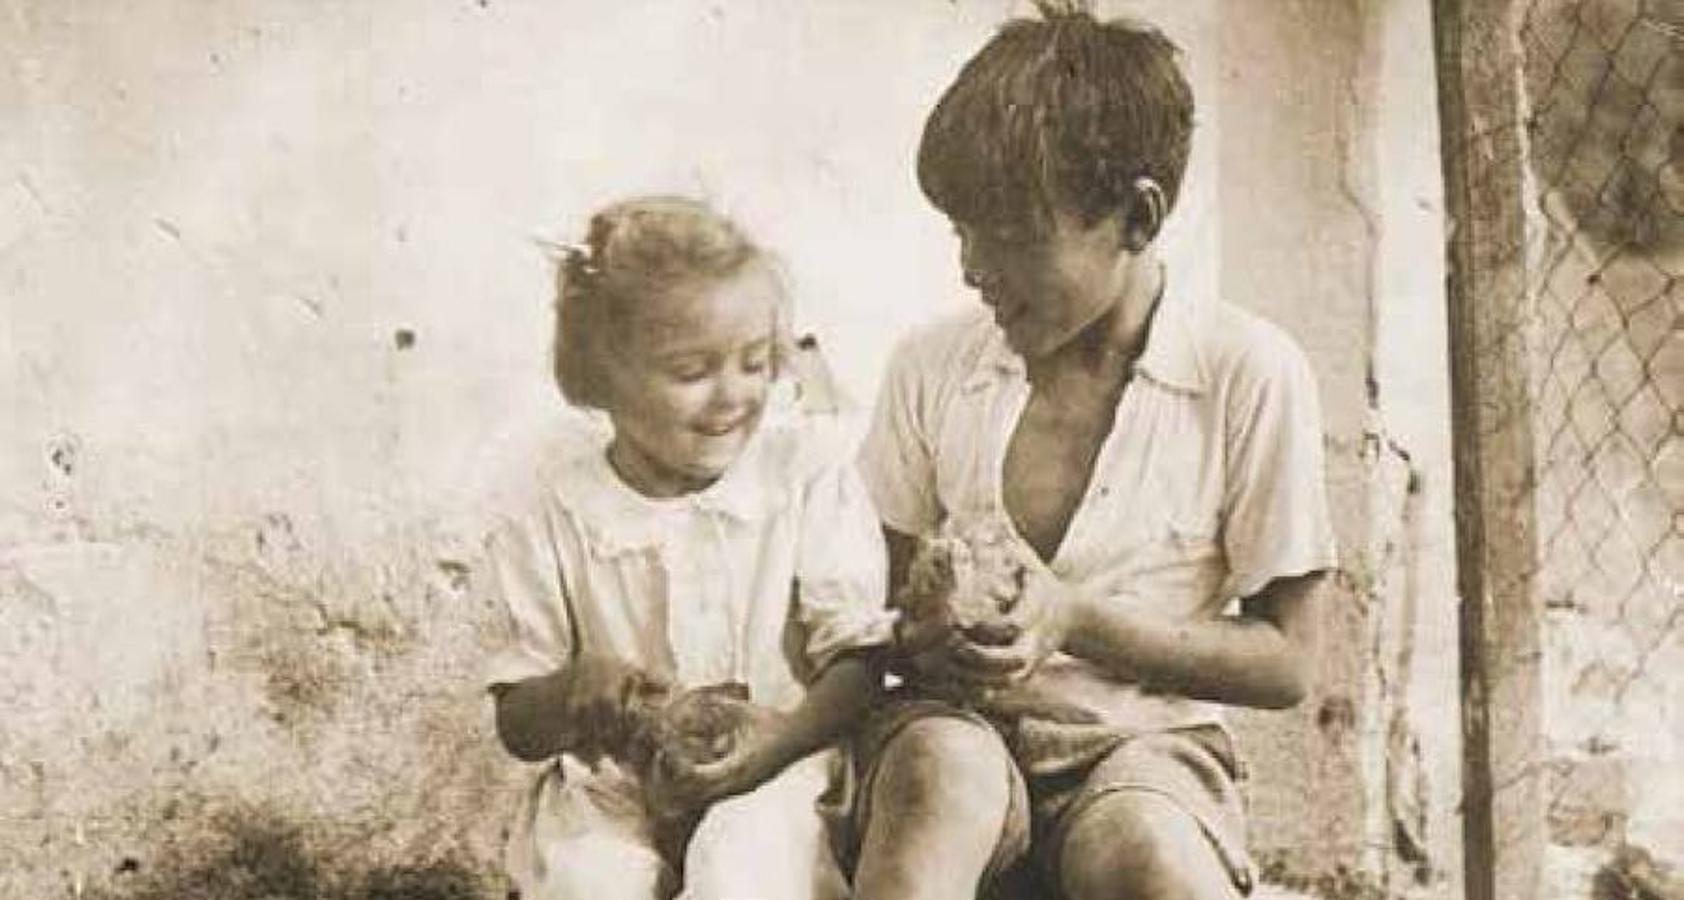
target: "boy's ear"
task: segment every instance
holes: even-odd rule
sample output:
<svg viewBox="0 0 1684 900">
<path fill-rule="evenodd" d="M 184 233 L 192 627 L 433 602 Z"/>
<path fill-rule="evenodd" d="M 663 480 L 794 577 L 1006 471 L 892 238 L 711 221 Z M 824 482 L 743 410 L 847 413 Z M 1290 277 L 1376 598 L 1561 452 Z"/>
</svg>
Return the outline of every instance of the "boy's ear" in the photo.
<svg viewBox="0 0 1684 900">
<path fill-rule="evenodd" d="M 1122 210 L 1122 241 L 1130 252 L 1139 253 L 1154 241 L 1161 230 L 1167 211 L 1164 191 L 1154 178 L 1140 175 L 1131 182 L 1129 192 Z"/>
</svg>

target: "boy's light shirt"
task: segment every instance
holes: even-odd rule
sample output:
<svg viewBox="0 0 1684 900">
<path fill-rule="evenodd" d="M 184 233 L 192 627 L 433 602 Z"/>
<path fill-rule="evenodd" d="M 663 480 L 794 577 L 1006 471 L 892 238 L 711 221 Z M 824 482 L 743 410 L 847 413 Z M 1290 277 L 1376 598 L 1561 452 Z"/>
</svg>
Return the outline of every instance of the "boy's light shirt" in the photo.
<svg viewBox="0 0 1684 900">
<path fill-rule="evenodd" d="M 760 702 L 787 708 L 799 700 L 803 678 L 842 651 L 886 642 L 894 616 L 884 608 L 884 552 L 874 511 L 853 467 L 844 427 L 835 417 L 801 415 L 778 402 L 723 478 L 702 492 L 672 499 L 648 499 L 625 486 L 605 459 L 609 432 L 597 421 L 580 417 L 545 448 L 529 483 L 506 499 L 489 547 L 495 589 L 506 610 L 511 631 L 506 648 L 489 663 L 488 682 L 509 683 L 556 670 L 577 650 L 611 654 L 689 685 L 744 679 Z M 800 624 L 800 645 L 785 645 L 791 619 Z"/>
<path fill-rule="evenodd" d="M 1279 329 L 1233 306 L 1175 293 L 1173 287 L 1152 321 L 1148 343 L 1119 402 L 1115 423 L 1096 460 L 1090 484 L 1048 569 L 1071 585 L 1172 622 L 1216 618 L 1233 599 L 1254 594 L 1272 579 L 1329 568 L 1337 562 L 1323 486 L 1322 437 L 1316 382 L 1300 349 Z M 993 517 L 1006 521 L 1000 481 L 1006 446 L 1030 394 L 1023 363 L 981 309 L 938 322 L 903 341 L 894 354 L 862 452 L 862 473 L 886 525 L 913 535 L 930 532 L 948 517 Z M 1017 691 L 1086 707 L 1120 731 L 1150 730 L 1219 721 L 1219 706 L 1179 697 L 1147 694 L 1081 659 L 1056 653 Z"/>
</svg>

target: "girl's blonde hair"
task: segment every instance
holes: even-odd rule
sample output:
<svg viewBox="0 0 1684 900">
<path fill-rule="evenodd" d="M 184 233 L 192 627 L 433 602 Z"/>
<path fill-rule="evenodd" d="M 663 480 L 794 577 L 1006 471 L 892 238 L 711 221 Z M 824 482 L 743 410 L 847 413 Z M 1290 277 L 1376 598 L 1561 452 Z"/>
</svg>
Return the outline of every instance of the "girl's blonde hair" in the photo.
<svg viewBox="0 0 1684 900">
<path fill-rule="evenodd" d="M 556 321 L 553 339 L 553 376 L 566 401 L 580 406 L 603 408 L 607 402 L 604 368 L 635 305 L 678 288 L 721 283 L 761 266 L 777 285 L 779 301 L 774 324 L 773 371 L 779 373 L 790 349 L 789 298 L 778 266 L 769 254 L 748 238 L 735 223 L 703 202 L 684 197 L 657 195 L 632 198 L 615 203 L 592 215 L 583 245 L 563 246 L 556 274 Z"/>
</svg>

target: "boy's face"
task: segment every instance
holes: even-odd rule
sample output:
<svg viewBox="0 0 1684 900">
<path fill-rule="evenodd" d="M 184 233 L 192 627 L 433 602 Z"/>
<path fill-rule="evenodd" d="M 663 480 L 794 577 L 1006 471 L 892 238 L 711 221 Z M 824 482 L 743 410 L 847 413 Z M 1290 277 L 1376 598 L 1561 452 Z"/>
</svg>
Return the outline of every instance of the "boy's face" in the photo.
<svg viewBox="0 0 1684 900">
<path fill-rule="evenodd" d="M 954 222 L 961 246 L 961 263 L 966 284 L 978 291 L 1012 350 L 1027 360 L 1036 360 L 1061 349 L 1081 331 L 1112 310 L 1120 296 L 1134 258 L 1123 242 L 1119 215 L 1107 216 L 1090 225 L 1084 223 L 1072 212 L 1056 208 L 1043 226 L 988 226 Z"/>
<path fill-rule="evenodd" d="M 773 376 L 773 347 L 780 291 L 773 277 L 756 267 L 729 280 L 686 287 L 647 300 L 627 321 L 606 367 L 610 394 L 608 408 L 615 432 L 613 457 L 631 487 L 651 496 L 674 496 L 703 488 L 719 477 L 738 455 L 758 425 Z"/>
</svg>

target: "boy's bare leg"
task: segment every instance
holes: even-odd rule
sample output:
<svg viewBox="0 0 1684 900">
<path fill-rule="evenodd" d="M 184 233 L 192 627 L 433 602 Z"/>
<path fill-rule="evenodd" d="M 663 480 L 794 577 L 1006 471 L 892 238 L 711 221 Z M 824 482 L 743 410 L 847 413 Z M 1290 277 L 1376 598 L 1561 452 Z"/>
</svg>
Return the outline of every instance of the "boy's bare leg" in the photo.
<svg viewBox="0 0 1684 900">
<path fill-rule="evenodd" d="M 1060 853 L 1060 880 L 1064 900 L 1237 900 L 1240 896 L 1222 860 L 1197 821 L 1165 796 L 1145 791 L 1118 791 L 1092 803 L 1070 826 Z"/>
<path fill-rule="evenodd" d="M 867 822 L 855 879 L 855 895 L 858 900 L 973 900 L 1003 832 L 1011 802 L 1011 760 L 997 734 L 984 725 L 951 717 L 928 717 L 908 724 L 884 747 L 872 788 L 871 819 Z"/>
</svg>

